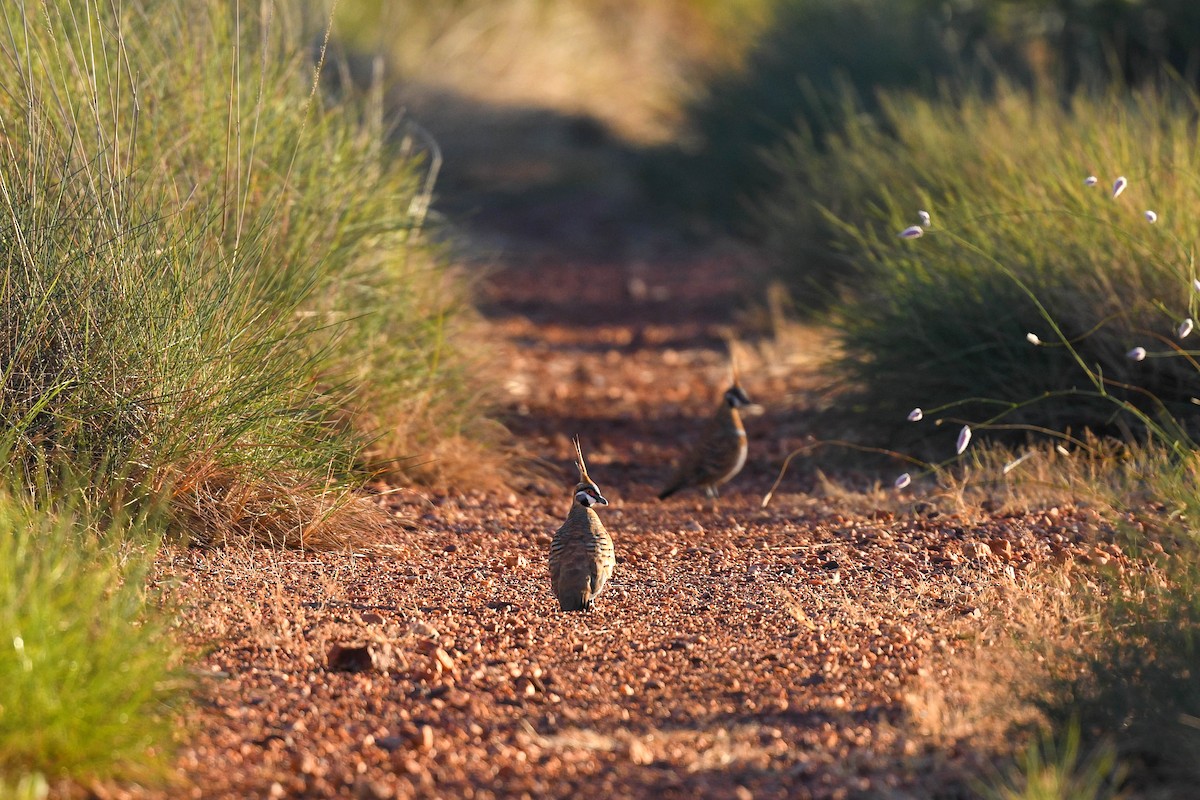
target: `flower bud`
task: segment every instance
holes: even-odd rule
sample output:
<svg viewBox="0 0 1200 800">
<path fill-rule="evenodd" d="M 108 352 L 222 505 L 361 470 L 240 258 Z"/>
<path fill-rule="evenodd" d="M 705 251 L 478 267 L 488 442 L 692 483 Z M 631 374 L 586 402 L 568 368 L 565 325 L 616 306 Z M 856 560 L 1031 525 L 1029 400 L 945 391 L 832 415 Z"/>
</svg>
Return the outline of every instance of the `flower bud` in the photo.
<svg viewBox="0 0 1200 800">
<path fill-rule="evenodd" d="M 969 426 L 964 425 L 959 434 L 956 446 L 956 453 L 960 455 L 965 451 L 971 439 L 972 432 Z"/>
</svg>

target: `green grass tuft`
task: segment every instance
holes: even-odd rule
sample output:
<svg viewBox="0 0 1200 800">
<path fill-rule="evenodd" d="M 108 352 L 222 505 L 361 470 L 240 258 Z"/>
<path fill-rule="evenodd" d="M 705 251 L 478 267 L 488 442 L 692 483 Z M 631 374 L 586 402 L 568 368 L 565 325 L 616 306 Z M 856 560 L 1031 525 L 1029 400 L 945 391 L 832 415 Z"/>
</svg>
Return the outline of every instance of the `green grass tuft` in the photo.
<svg viewBox="0 0 1200 800">
<path fill-rule="evenodd" d="M 779 239 L 832 242 L 859 279 L 835 315 L 844 353 L 835 369 L 862 392 L 849 402 L 874 432 L 899 431 L 913 406 L 957 420 L 1054 429 L 1120 431 L 1139 422 L 1120 411 L 1094 382 L 1103 377 L 1103 391 L 1156 415 L 1165 410 L 1186 420 L 1197 364 L 1175 341 L 1176 326 L 1198 308 L 1192 281 L 1197 275 L 1189 243 L 1199 234 L 1200 184 L 1188 112 L 1195 98 L 1144 93 L 1132 99 L 1078 97 L 1068 108 L 1052 99 L 1012 90 L 992 99 L 975 98 L 956 105 L 903 97 L 887 98 L 885 130 L 866 122 L 851 127 L 820 153 L 798 136 L 776 162 L 788 187 L 767 210 Z M 916 222 L 919 208 L 932 212 L 932 225 L 921 239 L 903 240 L 896 233 Z M 806 274 L 804 260 L 793 265 L 802 281 L 831 282 L 827 273 Z M 1129 188 L 1115 201 L 1108 189 L 1119 174 L 1129 177 Z M 1125 356 L 1134 346 L 1145 346 L 1151 356 L 1140 363 Z M 924 424 L 906 428 L 913 436 L 930 434 Z M 1156 225 L 1143 218 L 1147 208 L 1160 214 Z M 1099 186 L 1084 186 L 1087 175 L 1099 175 Z M 1025 334 L 1035 333 L 1045 345 L 1031 345 Z"/>
<path fill-rule="evenodd" d="M 1077 725 L 1067 725 L 1060 742 L 1047 735 L 1030 743 L 1020 761 L 1003 777 L 995 780 L 982 788 L 982 795 L 989 800 L 1108 800 L 1120 797 L 1119 787 L 1123 772 L 1116 762 L 1115 754 L 1111 746 L 1101 746 L 1089 755 L 1082 754 L 1081 736 Z"/>
<path fill-rule="evenodd" d="M 177 658 L 163 622 L 147 601 L 144 585 L 150 558 L 144 543 L 155 540 L 154 528 L 146 523 L 88 522 L 88 515 L 65 510 L 48 512 L 6 490 L 0 494 L 0 782 L 36 797 L 37 774 L 49 780 L 154 779 L 162 776 L 173 737 L 170 713 L 178 698 Z"/>
<path fill-rule="evenodd" d="M 285 7 L 155 0 L 81 6 L 63 1 L 0 10 L 1 69 L 13 77 L 0 101 L 0 360 L 0 414 L 11 451 L 28 475 L 90 474 L 96 498 L 166 494 L 182 509 L 195 505 L 195 490 L 213 473 L 262 495 L 303 491 L 324 499 L 332 487 L 353 488 L 378 465 L 395 471 L 440 443 L 482 429 L 486 402 L 461 340 L 467 293 L 420 233 L 430 189 L 420 151 L 384 122 L 378 101 L 349 89 L 337 99 L 326 98 L 316 85 L 310 29 Z M 280 513 L 292 515 L 306 504 L 281 502 Z"/>
</svg>

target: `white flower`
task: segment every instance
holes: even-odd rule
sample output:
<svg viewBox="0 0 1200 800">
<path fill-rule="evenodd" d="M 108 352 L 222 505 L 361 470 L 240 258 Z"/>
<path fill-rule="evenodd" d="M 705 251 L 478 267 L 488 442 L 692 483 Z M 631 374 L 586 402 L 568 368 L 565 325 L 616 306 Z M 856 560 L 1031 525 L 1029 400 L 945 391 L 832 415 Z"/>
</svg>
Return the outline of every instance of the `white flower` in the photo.
<svg viewBox="0 0 1200 800">
<path fill-rule="evenodd" d="M 1003 469 L 1003 474 L 1007 474 L 1028 459 L 1035 455 L 1036 451 L 1030 450 L 1018 458 L 1007 463 Z"/>
<path fill-rule="evenodd" d="M 1141 361 L 1146 358 L 1147 352 L 1144 347 L 1138 346 L 1129 351 L 1126 355 L 1130 359 L 1134 361 Z"/>
<path fill-rule="evenodd" d="M 910 474 L 906 472 L 897 477 L 894 483 L 894 487 L 897 489 L 903 489 L 911 484 L 911 478 Z"/>
<path fill-rule="evenodd" d="M 970 427 L 966 425 L 964 425 L 959 434 L 956 446 L 956 453 L 960 455 L 965 451 L 971 439 L 972 433 Z"/>
<path fill-rule="evenodd" d="M 1067 448 L 1060 444 L 1056 444 L 1055 448 L 1057 452 L 1064 456 L 1069 456 L 1070 452 Z"/>
<path fill-rule="evenodd" d="M 918 216 L 923 226 L 928 227 L 931 225 L 931 216 L 928 211 L 922 210 L 918 210 Z"/>
<path fill-rule="evenodd" d="M 1152 224 L 1156 222 L 1159 216 L 1152 210 L 1147 210 L 1143 213 L 1147 221 Z"/>
<path fill-rule="evenodd" d="M 905 229 L 898 234 L 901 238 L 910 239 L 920 238 L 924 232 L 923 227 L 915 225 Z"/>
<path fill-rule="evenodd" d="M 907 420 L 911 422 L 915 422 L 920 421 L 923 417 L 923 412 L 921 408 L 917 407 L 912 410 L 907 416 Z"/>
<path fill-rule="evenodd" d="M 1034 345 L 1041 345 L 1042 342 L 1038 336 L 1032 332 L 1026 333 L 1026 338 L 1028 342 Z"/>
<path fill-rule="evenodd" d="M 1128 184 L 1127 179 L 1123 176 L 1117 178 L 1113 185 L 1112 194 L 1112 198 L 1115 199 L 1124 191 Z"/>
<path fill-rule="evenodd" d="M 1200 279 L 1194 279 L 1193 281 L 1193 285 L 1194 289 L 1198 292 L 1200 292 Z"/>
<path fill-rule="evenodd" d="M 1098 182 L 1097 177 L 1093 175 L 1089 175 L 1084 181 L 1085 186 L 1095 186 Z"/>
<path fill-rule="evenodd" d="M 1187 318 L 1181 322 L 1177 330 L 1177 335 L 1179 339 L 1186 338 L 1192 331 L 1194 327 L 1194 322 L 1192 318 Z"/>
</svg>

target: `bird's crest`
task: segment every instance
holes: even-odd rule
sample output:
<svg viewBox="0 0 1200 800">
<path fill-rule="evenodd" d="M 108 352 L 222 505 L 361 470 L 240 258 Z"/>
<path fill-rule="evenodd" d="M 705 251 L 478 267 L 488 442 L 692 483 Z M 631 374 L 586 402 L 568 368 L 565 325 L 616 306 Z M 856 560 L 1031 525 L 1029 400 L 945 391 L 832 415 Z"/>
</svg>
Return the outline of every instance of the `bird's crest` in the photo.
<svg viewBox="0 0 1200 800">
<path fill-rule="evenodd" d="M 576 455 L 576 465 L 578 469 L 581 483 L 591 483 L 590 477 L 588 476 L 579 438 L 577 436 L 573 439 Z"/>
<path fill-rule="evenodd" d="M 738 367 L 737 352 L 732 339 L 727 341 L 729 357 L 730 374 L 731 386 L 740 386 L 740 372 Z"/>
</svg>

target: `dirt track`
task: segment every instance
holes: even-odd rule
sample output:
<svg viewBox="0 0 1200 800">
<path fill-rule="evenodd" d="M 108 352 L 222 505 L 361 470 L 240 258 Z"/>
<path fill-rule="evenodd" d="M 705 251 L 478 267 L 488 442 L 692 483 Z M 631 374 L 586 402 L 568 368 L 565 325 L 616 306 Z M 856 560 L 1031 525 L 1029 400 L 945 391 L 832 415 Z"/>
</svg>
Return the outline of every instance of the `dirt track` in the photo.
<svg viewBox="0 0 1200 800">
<path fill-rule="evenodd" d="M 988 757 L 946 736 L 922 699 L 948 684 L 955 647 L 984 647 L 960 634 L 988 617 L 987 601 L 1019 586 L 1026 573 L 1096 525 L 1086 510 L 971 520 L 882 492 L 847 500 L 814 497 L 802 479 L 790 480 L 767 510 L 759 507 L 789 443 L 779 433 L 802 409 L 814 376 L 799 368 L 771 371 L 761 364 L 747 369 L 746 388 L 769 411 L 748 421 L 751 453 L 747 468 L 714 503 L 693 492 L 660 504 L 653 492 L 723 387 L 726 371 L 720 338 L 746 276 L 747 263 L 728 253 L 682 267 L 592 263 L 509 269 L 493 279 L 487 312 L 514 361 L 507 385 L 512 430 L 559 471 L 559 489 L 434 496 L 400 492 L 383 500 L 420 523 L 418 531 L 396 526 L 394 558 L 345 554 L 166 551 L 161 572 L 183 600 L 184 631 L 199 648 L 204 690 L 178 767 L 194 797 L 971 797 L 964 781 Z M 616 543 L 618 563 L 613 582 L 592 614 L 562 614 L 550 596 L 546 562 L 549 538 L 570 505 L 570 435 L 584 441 L 591 474 L 613 504 L 600 511 Z M 367 643 L 374 659 L 362 672 L 330 669 L 331 646 Z"/>
</svg>

